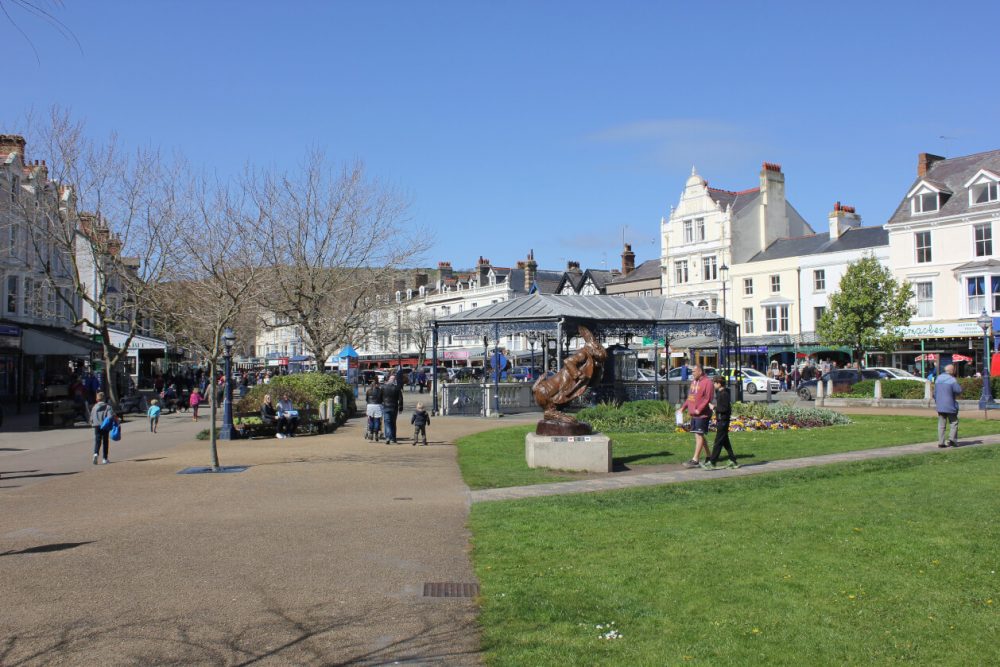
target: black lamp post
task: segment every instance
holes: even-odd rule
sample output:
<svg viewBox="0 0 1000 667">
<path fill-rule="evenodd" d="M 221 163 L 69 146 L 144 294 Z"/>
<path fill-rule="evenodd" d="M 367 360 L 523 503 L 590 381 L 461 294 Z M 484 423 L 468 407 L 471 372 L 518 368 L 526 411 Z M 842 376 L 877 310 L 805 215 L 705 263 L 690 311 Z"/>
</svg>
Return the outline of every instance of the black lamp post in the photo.
<svg viewBox="0 0 1000 667">
<path fill-rule="evenodd" d="M 977 322 L 984 334 L 984 351 L 982 377 L 983 382 L 983 386 L 978 408 L 985 410 L 995 406 L 994 399 L 992 395 L 990 383 L 990 352 L 989 331 L 992 321 L 984 308 L 977 320 Z"/>
<path fill-rule="evenodd" d="M 222 337 L 224 345 L 223 351 L 225 380 L 223 414 L 223 425 L 218 437 L 223 440 L 234 440 L 235 436 L 233 424 L 231 371 L 232 353 L 235 340 L 235 336 L 231 328 L 227 327 L 224 331 Z"/>
<path fill-rule="evenodd" d="M 724 262 L 719 269 L 719 273 L 721 277 L 722 285 L 722 300 L 723 304 L 722 315 L 725 319 L 727 315 L 726 301 L 727 281 L 727 275 L 729 268 Z"/>
<path fill-rule="evenodd" d="M 531 361 L 529 377 L 531 381 L 535 380 L 534 374 L 535 366 L 535 356 L 534 352 L 536 343 L 539 335 L 535 332 L 528 332 L 527 337 L 531 353 Z"/>
</svg>

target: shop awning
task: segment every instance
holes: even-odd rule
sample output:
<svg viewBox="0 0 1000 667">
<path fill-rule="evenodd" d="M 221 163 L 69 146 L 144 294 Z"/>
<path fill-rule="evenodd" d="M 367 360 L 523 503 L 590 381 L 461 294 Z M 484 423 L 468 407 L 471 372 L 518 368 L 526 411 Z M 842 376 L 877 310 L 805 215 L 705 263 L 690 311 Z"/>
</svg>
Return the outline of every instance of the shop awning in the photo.
<svg viewBox="0 0 1000 667">
<path fill-rule="evenodd" d="M 22 336 L 21 347 L 23 354 L 32 355 L 67 356 L 85 357 L 90 355 L 92 351 L 101 350 L 100 344 L 93 342 L 82 334 L 77 334 L 56 329 L 43 329 L 24 327 Z"/>
</svg>

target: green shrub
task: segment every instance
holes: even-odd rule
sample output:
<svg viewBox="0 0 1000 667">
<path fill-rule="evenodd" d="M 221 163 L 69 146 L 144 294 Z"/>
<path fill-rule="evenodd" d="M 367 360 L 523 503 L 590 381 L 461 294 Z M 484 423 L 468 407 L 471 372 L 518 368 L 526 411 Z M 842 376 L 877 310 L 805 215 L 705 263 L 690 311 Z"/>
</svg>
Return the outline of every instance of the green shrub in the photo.
<svg viewBox="0 0 1000 667">
<path fill-rule="evenodd" d="M 237 404 L 236 411 L 243 413 L 258 413 L 264 395 L 270 393 L 276 404 L 282 394 L 287 393 L 292 402 L 297 408 L 309 406 L 315 408 L 323 401 L 337 396 L 341 396 L 341 405 L 346 406 L 348 411 L 354 412 L 354 397 L 352 389 L 343 378 L 336 374 L 311 372 L 286 375 L 272 378 L 269 384 L 260 384 L 252 388 Z"/>
<path fill-rule="evenodd" d="M 653 400 L 630 401 L 619 405 L 604 403 L 580 410 L 576 416 L 582 421 L 588 422 L 599 432 L 671 432 L 675 429 L 674 410 L 669 403 Z"/>
<path fill-rule="evenodd" d="M 882 398 L 901 399 L 922 399 L 924 395 L 924 384 L 908 380 L 881 380 Z M 874 380 L 864 380 L 852 386 L 850 392 L 843 392 L 833 397 L 874 398 Z"/>
<path fill-rule="evenodd" d="M 851 420 L 845 415 L 832 410 L 821 408 L 804 408 L 785 403 L 769 404 L 758 402 L 750 402 L 742 403 L 738 402 L 733 404 L 733 416 L 737 417 L 757 419 L 764 421 L 780 421 L 802 427 L 813 427 L 851 424 Z"/>
</svg>

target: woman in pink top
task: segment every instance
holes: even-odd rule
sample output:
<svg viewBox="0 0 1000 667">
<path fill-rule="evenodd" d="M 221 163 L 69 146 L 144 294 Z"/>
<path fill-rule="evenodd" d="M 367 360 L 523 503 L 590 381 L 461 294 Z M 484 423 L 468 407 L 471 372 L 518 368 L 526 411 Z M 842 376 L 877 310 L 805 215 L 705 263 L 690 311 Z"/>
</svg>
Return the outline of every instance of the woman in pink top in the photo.
<svg viewBox="0 0 1000 667">
<path fill-rule="evenodd" d="M 713 401 L 714 391 L 713 384 L 705 374 L 701 365 L 696 365 L 693 370 L 693 378 L 688 398 L 678 411 L 687 410 L 692 422 L 691 431 L 695 436 L 695 449 L 693 459 L 682 464 L 687 468 L 696 468 L 700 466 L 700 457 L 703 450 L 708 458 L 709 452 L 705 435 L 708 431 L 708 427 L 712 412 L 709 404 Z"/>
</svg>

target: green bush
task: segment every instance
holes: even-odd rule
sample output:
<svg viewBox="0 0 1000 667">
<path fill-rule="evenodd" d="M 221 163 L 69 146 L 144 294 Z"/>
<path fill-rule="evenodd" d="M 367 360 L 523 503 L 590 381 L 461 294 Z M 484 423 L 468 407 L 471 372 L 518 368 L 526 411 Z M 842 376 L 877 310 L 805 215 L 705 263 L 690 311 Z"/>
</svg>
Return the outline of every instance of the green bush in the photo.
<svg viewBox="0 0 1000 667">
<path fill-rule="evenodd" d="M 881 380 L 882 398 L 901 399 L 922 399 L 924 395 L 924 384 L 908 380 Z M 840 393 L 839 396 L 857 398 L 874 398 L 874 380 L 864 380 L 852 386 L 849 392 Z"/>
<path fill-rule="evenodd" d="M 354 412 L 354 398 L 353 391 L 343 378 L 336 374 L 310 372 L 273 377 L 269 384 L 261 384 L 254 387 L 237 403 L 236 410 L 242 413 L 258 413 L 264 395 L 270 393 L 276 404 L 282 394 L 287 393 L 294 406 L 304 408 L 308 406 L 317 408 L 321 402 L 337 396 L 341 396 L 341 404 L 350 412 Z"/>
<path fill-rule="evenodd" d="M 651 400 L 623 402 L 620 406 L 610 403 L 604 403 L 580 410 L 576 416 L 582 421 L 588 422 L 599 432 L 671 432 L 675 429 L 674 410 L 669 403 Z"/>
</svg>

